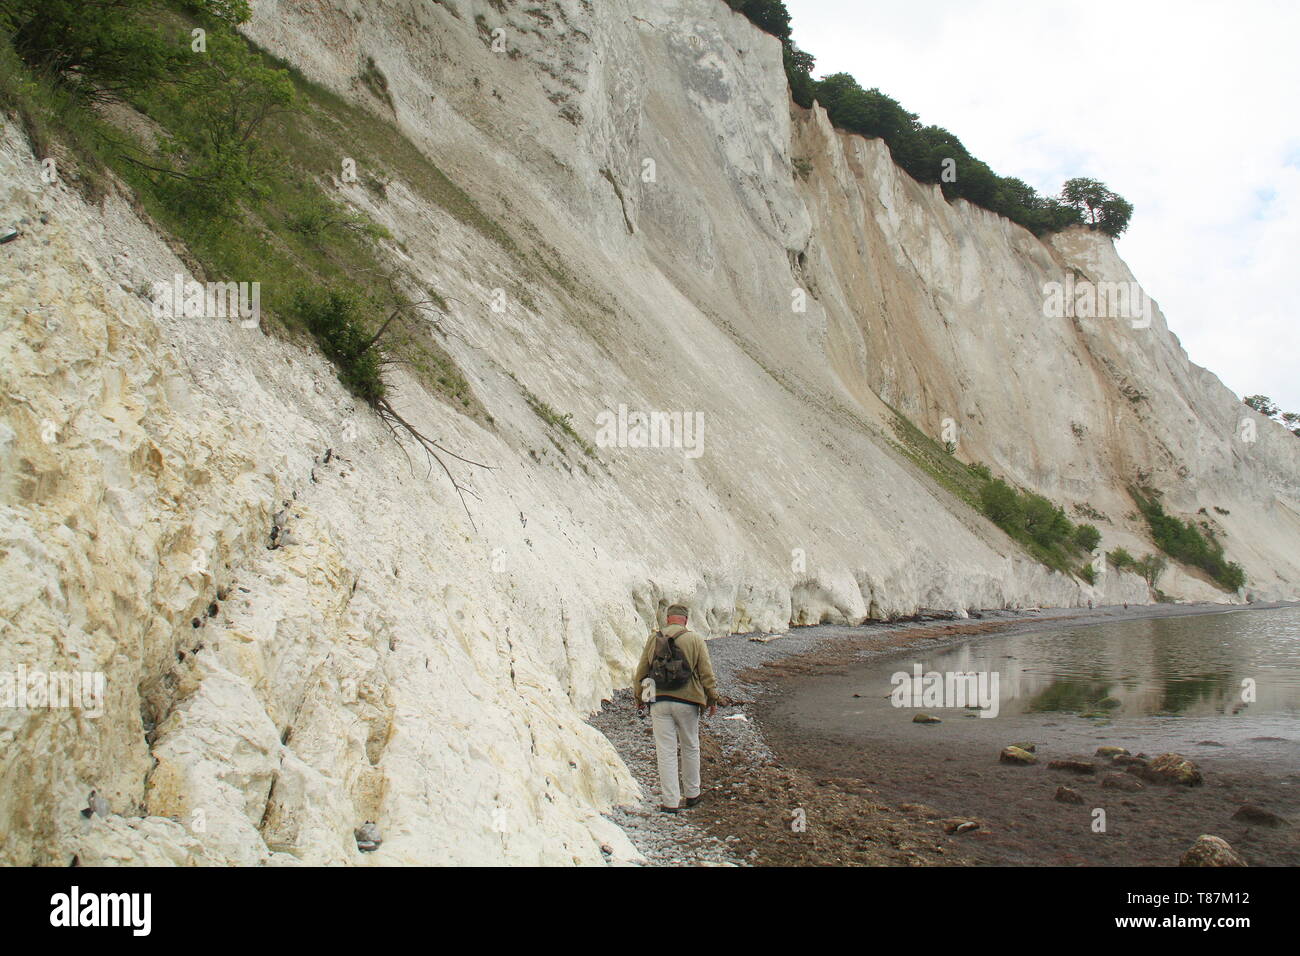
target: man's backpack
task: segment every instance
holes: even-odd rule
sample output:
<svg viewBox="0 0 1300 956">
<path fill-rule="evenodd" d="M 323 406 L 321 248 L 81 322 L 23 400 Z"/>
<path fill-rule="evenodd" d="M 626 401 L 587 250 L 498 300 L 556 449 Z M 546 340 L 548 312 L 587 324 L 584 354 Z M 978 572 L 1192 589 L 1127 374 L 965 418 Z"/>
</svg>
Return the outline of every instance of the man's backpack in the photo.
<svg viewBox="0 0 1300 956">
<path fill-rule="evenodd" d="M 655 651 L 650 664 L 649 675 L 655 682 L 656 691 L 671 691 L 685 686 L 692 678 L 691 666 L 674 638 L 657 631 Z"/>
</svg>

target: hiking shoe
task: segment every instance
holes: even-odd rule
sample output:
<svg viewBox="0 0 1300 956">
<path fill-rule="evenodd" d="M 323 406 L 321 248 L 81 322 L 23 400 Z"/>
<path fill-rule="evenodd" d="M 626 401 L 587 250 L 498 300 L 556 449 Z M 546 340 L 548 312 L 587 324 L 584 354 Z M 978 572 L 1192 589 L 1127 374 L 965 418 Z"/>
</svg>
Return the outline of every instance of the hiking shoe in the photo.
<svg viewBox="0 0 1300 956">
<path fill-rule="evenodd" d="M 702 800 L 702 794 L 692 797 L 686 797 L 684 800 L 685 807 L 694 807 Z"/>
<path fill-rule="evenodd" d="M 675 807 L 670 807 L 663 805 L 659 805 L 659 811 L 664 813 L 668 813 L 675 814 L 679 812 L 679 808 Z"/>
</svg>

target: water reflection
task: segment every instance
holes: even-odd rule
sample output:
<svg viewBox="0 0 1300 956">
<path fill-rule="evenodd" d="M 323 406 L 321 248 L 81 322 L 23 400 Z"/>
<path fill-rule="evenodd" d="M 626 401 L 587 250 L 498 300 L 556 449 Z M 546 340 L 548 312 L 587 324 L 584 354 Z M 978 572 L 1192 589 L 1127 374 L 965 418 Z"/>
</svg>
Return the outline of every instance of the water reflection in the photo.
<svg viewBox="0 0 1300 956">
<path fill-rule="evenodd" d="M 1300 714 L 1300 609 L 1284 609 L 1120 622 L 1039 633 L 986 638 L 939 653 L 923 660 L 926 671 L 997 671 L 1000 675 L 1001 707 L 1004 713 L 1067 712 L 1102 717 L 1129 715 Z M 1243 695 L 1253 681 L 1253 701 Z"/>
</svg>

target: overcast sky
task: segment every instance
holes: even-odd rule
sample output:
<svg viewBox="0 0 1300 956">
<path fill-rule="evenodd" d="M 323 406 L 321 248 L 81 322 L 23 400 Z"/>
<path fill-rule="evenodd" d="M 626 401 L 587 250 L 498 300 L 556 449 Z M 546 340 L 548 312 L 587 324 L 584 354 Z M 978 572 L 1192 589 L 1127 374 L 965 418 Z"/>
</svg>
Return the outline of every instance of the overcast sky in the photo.
<svg viewBox="0 0 1300 956">
<path fill-rule="evenodd" d="M 1020 177 L 1044 193 L 1054 194 L 1071 175 L 1100 179 L 1135 205 L 1133 220 L 1117 248 L 1147 292 L 1157 301 L 1194 362 L 1212 370 L 1238 395 L 1265 393 L 1290 411 L 1300 411 L 1300 300 L 1300 22 L 1300 4 L 1287 0 L 1242 0 L 1212 3 L 1189 0 L 788 0 L 796 42 L 817 57 L 816 75 L 849 71 L 865 88 L 878 87 L 926 122 L 947 128 L 999 174 Z"/>
</svg>

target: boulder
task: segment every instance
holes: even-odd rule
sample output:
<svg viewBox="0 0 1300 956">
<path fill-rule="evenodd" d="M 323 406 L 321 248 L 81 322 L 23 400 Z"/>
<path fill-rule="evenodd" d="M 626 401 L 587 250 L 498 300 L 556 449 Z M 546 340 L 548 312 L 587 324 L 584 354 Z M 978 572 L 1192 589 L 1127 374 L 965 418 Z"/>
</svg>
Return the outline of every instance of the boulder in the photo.
<svg viewBox="0 0 1300 956">
<path fill-rule="evenodd" d="M 1226 841 L 1214 835 L 1201 835 L 1191 847 L 1181 857 L 1179 865 L 1186 867 L 1243 867 L 1248 865 L 1232 848 Z"/>
<path fill-rule="evenodd" d="M 1251 825 L 1267 827 L 1277 829 L 1285 828 L 1291 825 L 1288 820 L 1278 815 L 1255 805 L 1247 804 L 1240 807 L 1232 816 L 1233 821 L 1243 822 Z"/>
<path fill-rule="evenodd" d="M 1201 772 L 1195 763 L 1179 753 L 1166 753 L 1158 756 L 1142 769 L 1142 776 L 1150 781 L 1173 785 L 1198 786 L 1203 783 Z"/>
<path fill-rule="evenodd" d="M 1054 799 L 1058 802 L 1074 804 L 1082 804 L 1085 802 L 1083 796 L 1076 791 L 1068 787 L 1063 786 L 1059 786 L 1054 795 Z"/>
<path fill-rule="evenodd" d="M 937 724 L 942 722 L 940 718 L 924 713 L 917 713 L 912 719 L 912 723 L 927 724 Z"/>
<path fill-rule="evenodd" d="M 1096 756 L 1113 759 L 1117 757 L 1126 756 L 1130 755 L 1128 750 L 1122 747 L 1109 745 L 1105 745 L 1098 748 L 1095 753 Z"/>
<path fill-rule="evenodd" d="M 1022 765 L 1029 765 L 1037 763 L 1037 757 L 1031 753 L 1018 746 L 1012 746 L 1004 747 L 1000 754 L 999 760 L 1003 763 Z"/>
</svg>

